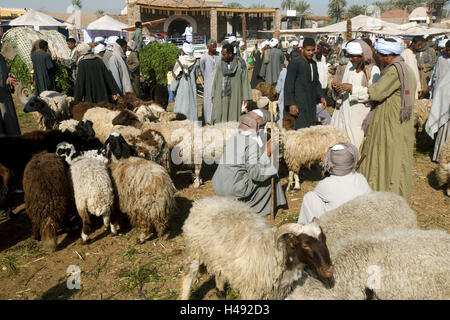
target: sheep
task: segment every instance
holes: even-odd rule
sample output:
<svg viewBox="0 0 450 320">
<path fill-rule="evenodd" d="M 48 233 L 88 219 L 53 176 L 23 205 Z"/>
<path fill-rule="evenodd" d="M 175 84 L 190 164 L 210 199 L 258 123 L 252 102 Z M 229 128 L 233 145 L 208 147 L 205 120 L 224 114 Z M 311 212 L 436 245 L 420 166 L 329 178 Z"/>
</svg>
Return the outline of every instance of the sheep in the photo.
<svg viewBox="0 0 450 320">
<path fill-rule="evenodd" d="M 260 97 L 261 99 L 262 95 L 262 94 L 260 90 L 256 89 L 252 89 L 252 100 L 253 102 L 257 102 Z"/>
<path fill-rule="evenodd" d="M 256 87 L 256 89 L 260 91 L 262 95 L 262 96 L 266 96 L 270 101 L 274 101 L 277 100 L 276 85 L 277 84 L 269 84 L 265 82 L 260 82 Z"/>
<path fill-rule="evenodd" d="M 417 99 L 415 100 L 414 109 L 414 123 L 419 132 L 422 131 L 423 128 L 428 118 L 429 113 L 431 109 L 432 101 L 431 99 Z"/>
<path fill-rule="evenodd" d="M 312 272 L 303 276 L 303 284 L 298 286 L 288 298 L 290 300 L 317 299 L 391 299 L 412 299 L 416 300 L 433 299 L 448 299 L 450 294 L 450 237 L 447 232 L 439 230 L 428 230 L 411 229 L 392 231 L 370 235 L 364 235 L 346 238 L 329 247 L 334 266 L 334 280 L 321 282 Z"/>
<path fill-rule="evenodd" d="M 169 94 L 167 88 L 167 87 L 157 84 L 150 84 L 148 90 L 147 89 L 150 99 L 152 100 L 166 110 L 168 105 L 169 99 Z"/>
<path fill-rule="evenodd" d="M 445 142 L 445 143 L 440 152 L 439 157 L 439 166 L 436 173 L 437 178 L 440 185 L 445 187 L 446 185 L 446 193 L 450 198 L 450 139 Z"/>
<path fill-rule="evenodd" d="M 113 161 L 109 165 L 112 180 L 119 206 L 121 212 L 125 214 L 130 218 L 130 222 L 133 227 L 137 227 L 141 229 L 139 240 L 141 244 L 151 237 L 155 230 L 159 237 L 164 233 L 168 226 L 169 220 L 176 206 L 174 196 L 177 191 L 167 171 L 160 165 L 152 161 L 136 157 L 128 157 L 129 153 L 123 153 L 127 148 L 126 143 L 120 135 L 112 134 L 105 145 L 108 153 L 113 153 Z M 125 144 L 125 146 L 119 147 L 120 144 Z"/>
<path fill-rule="evenodd" d="M 45 130 L 57 129 L 59 122 L 70 118 L 69 100 L 63 95 L 55 91 L 44 91 L 38 96 L 32 96 L 24 107 L 24 112 L 26 113 L 33 112 L 36 119 L 39 125 L 39 128 Z"/>
<path fill-rule="evenodd" d="M 327 237 L 327 242 L 330 247 L 332 245 L 342 238 L 355 235 L 369 234 L 400 229 L 411 229 L 418 228 L 416 214 L 410 207 L 404 198 L 393 193 L 387 192 L 371 192 L 360 196 L 344 204 L 333 210 L 324 213 L 320 218 L 320 224 Z"/>
<path fill-rule="evenodd" d="M 204 264 L 210 274 L 215 275 L 216 286 L 219 291 L 223 291 L 225 282 L 229 283 L 232 288 L 239 291 L 242 299 L 282 299 L 288 294 L 296 280 L 301 276 L 303 267 L 307 265 L 314 269 L 325 278 L 332 277 L 333 269 L 325 241 L 325 237 L 318 225 L 314 223 L 305 226 L 291 223 L 283 225 L 277 229 L 269 227 L 263 218 L 254 213 L 248 205 L 233 199 L 215 196 L 211 198 L 206 198 L 196 201 L 191 209 L 189 216 L 183 226 L 183 234 L 186 242 L 185 253 L 185 273 L 182 283 L 182 290 L 181 299 L 189 299 L 191 283 L 196 278 L 200 264 Z"/>
<path fill-rule="evenodd" d="M 26 213 L 32 224 L 33 239 L 42 240 L 44 247 L 51 251 L 55 251 L 57 242 L 57 231 L 62 226 L 65 219 L 73 212 L 75 207 L 68 176 L 66 166 L 62 160 L 54 154 L 43 152 L 34 155 L 24 169 L 23 180 L 24 200 L 26 208 Z"/>
<path fill-rule="evenodd" d="M 0 164 L 0 182 L 2 182 L 0 190 L 0 209 L 5 205 L 9 190 L 8 188 L 9 184 L 9 181 L 11 177 L 11 171 L 6 167 Z"/>
<path fill-rule="evenodd" d="M 73 133 L 77 133 L 79 136 L 87 138 L 96 136 L 95 135 L 95 131 L 93 129 L 93 124 L 91 121 L 87 120 L 78 121 L 73 119 L 68 119 L 70 120 L 65 120 L 59 123 L 58 128 L 58 130 L 63 132 L 67 130 L 68 131 Z"/>
<path fill-rule="evenodd" d="M 149 105 L 142 105 L 135 109 L 133 111 L 142 123 L 147 121 L 152 122 L 166 122 L 178 120 L 186 120 L 186 115 L 179 113 L 169 112 L 164 109 L 158 104 L 153 103 Z"/>
<path fill-rule="evenodd" d="M 107 159 L 102 160 L 97 157 L 92 157 L 90 153 L 77 153 L 73 145 L 63 142 L 57 145 L 56 154 L 65 160 L 70 166 L 70 179 L 73 189 L 74 197 L 77 210 L 82 220 L 83 224 L 81 236 L 82 238 L 82 244 L 87 244 L 89 239 L 90 225 L 89 213 L 98 217 L 102 216 L 104 221 L 105 231 L 109 226 L 113 235 L 117 234 L 116 228 L 111 220 L 111 214 L 113 210 L 114 200 L 114 193 L 108 170 L 105 164 Z"/>
<path fill-rule="evenodd" d="M 302 167 L 309 169 L 313 164 L 322 162 L 328 149 L 337 143 L 350 142 L 346 133 L 340 129 L 332 126 L 325 126 L 320 125 L 296 130 L 288 130 L 280 129 L 283 137 L 280 147 L 283 151 L 281 156 L 284 160 L 289 170 L 289 179 L 287 191 L 291 190 L 295 178 L 294 190 L 300 190 L 300 184 L 298 173 Z"/>
</svg>

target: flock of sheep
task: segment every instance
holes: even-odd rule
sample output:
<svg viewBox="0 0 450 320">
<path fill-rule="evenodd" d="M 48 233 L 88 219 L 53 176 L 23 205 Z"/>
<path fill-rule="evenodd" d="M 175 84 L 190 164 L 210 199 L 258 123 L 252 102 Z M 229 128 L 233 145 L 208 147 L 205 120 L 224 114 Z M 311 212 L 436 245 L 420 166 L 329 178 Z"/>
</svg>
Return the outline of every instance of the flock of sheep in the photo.
<svg viewBox="0 0 450 320">
<path fill-rule="evenodd" d="M 176 189 L 171 178 L 174 159 L 194 165 L 194 187 L 202 185 L 200 173 L 202 165 L 218 162 L 228 138 L 237 132 L 238 123 L 233 122 L 202 127 L 154 103 L 145 103 L 132 96 L 121 98 L 116 104 L 102 103 L 98 104 L 84 103 L 73 105 L 71 98 L 55 92 L 46 91 L 30 100 L 25 107 L 25 112 L 33 112 L 41 129 L 18 137 L 0 137 L 0 150 L 11 150 L 0 154 L 0 206 L 7 206 L 11 192 L 21 185 L 24 191 L 26 212 L 32 222 L 33 236 L 52 252 L 57 248 L 57 233 L 68 228 L 75 209 L 82 221 L 81 241 L 88 244 L 92 214 L 103 219 L 105 229 L 116 235 L 121 214 L 127 216 L 132 226 L 140 230 L 139 244 L 154 236 L 161 237 L 166 231 L 177 208 L 175 197 Z M 269 227 L 264 219 L 254 214 L 246 204 L 228 198 L 216 197 L 202 199 L 195 202 L 183 227 L 186 247 L 181 299 L 189 299 L 192 282 L 197 278 L 200 265 L 206 265 L 208 272 L 214 275 L 218 291 L 223 294 L 225 282 L 238 291 L 243 299 L 448 299 L 450 295 L 450 237 L 446 232 L 418 230 L 415 214 L 402 198 L 390 193 L 373 192 L 359 197 L 324 215 L 321 220 L 305 225 L 291 223 L 275 228 Z M 300 188 L 298 174 L 300 170 L 322 161 L 327 150 L 336 143 L 348 141 L 348 137 L 339 129 L 329 126 L 316 126 L 291 132 L 278 128 L 283 134 L 281 158 L 289 170 L 289 187 Z M 448 141 L 437 176 L 443 184 L 448 183 L 450 174 Z M 379 272 L 374 285 L 369 279 L 372 266 Z M 270 94 L 254 92 L 257 96 Z"/>
</svg>

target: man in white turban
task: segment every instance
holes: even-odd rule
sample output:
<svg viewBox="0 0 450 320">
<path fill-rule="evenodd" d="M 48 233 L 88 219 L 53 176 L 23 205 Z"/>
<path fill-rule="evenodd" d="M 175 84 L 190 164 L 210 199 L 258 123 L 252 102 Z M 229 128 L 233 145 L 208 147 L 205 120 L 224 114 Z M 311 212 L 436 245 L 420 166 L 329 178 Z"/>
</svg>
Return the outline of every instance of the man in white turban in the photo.
<svg viewBox="0 0 450 320">
<path fill-rule="evenodd" d="M 303 224 L 310 223 L 315 218 L 319 218 L 326 212 L 332 210 L 353 199 L 361 195 L 373 192 L 365 177 L 361 174 L 356 172 L 356 167 L 358 160 L 358 149 L 353 145 L 349 143 L 339 143 L 330 148 L 325 156 L 324 162 L 323 175 L 324 179 L 318 183 L 314 190 L 305 194 L 300 211 L 298 222 Z"/>
<path fill-rule="evenodd" d="M 266 83 L 273 84 L 277 82 L 280 73 L 282 69 L 282 66 L 284 62 L 284 56 L 282 52 L 278 47 L 278 43 L 279 43 L 278 39 L 273 38 L 269 43 L 270 47 L 269 51 L 265 52 L 265 57 L 263 60 L 263 64 L 260 71 L 259 75 L 264 79 Z"/>
<path fill-rule="evenodd" d="M 414 144 L 414 123 L 412 115 L 417 82 L 413 72 L 400 55 L 402 48 L 402 41 L 398 39 L 388 39 L 379 39 L 375 46 L 381 63 L 384 67 L 379 80 L 368 88 L 369 98 L 373 105 L 372 110 L 362 125 L 367 135 L 362 150 L 362 154 L 367 156 L 360 168 L 360 172 L 365 176 L 373 190 L 397 193 L 408 201 L 410 196 L 412 184 L 412 171 Z"/>
<path fill-rule="evenodd" d="M 106 43 L 105 42 L 105 39 L 102 37 L 95 37 L 94 42 L 95 46 L 96 46 L 101 43 L 102 44 Z"/>
<path fill-rule="evenodd" d="M 182 49 L 180 57 L 177 60 L 173 69 L 173 79 L 171 85 L 171 90 L 174 92 L 175 98 L 174 112 L 181 113 L 185 115 L 189 121 L 198 121 L 197 104 L 197 94 L 196 81 L 199 73 L 195 58 L 193 54 L 194 52 L 194 46 L 189 43 L 184 43 Z"/>
<path fill-rule="evenodd" d="M 109 61 L 112 56 L 113 56 L 113 48 L 115 43 L 116 43 L 119 38 L 120 37 L 114 36 L 110 36 L 107 40 L 107 45 L 105 53 L 103 57 L 103 60 L 105 64 L 109 71 Z"/>
<path fill-rule="evenodd" d="M 416 99 L 422 96 L 422 91 L 423 91 L 420 73 L 418 65 L 417 57 L 417 53 L 426 45 L 423 38 L 419 36 L 416 37 L 414 37 L 409 47 L 404 50 L 401 54 L 407 65 L 413 70 L 417 84 L 416 87 Z"/>
<path fill-rule="evenodd" d="M 361 40 L 354 40 L 347 45 L 347 52 L 352 66 L 345 71 L 343 76 L 342 83 L 334 83 L 333 87 L 340 95 L 339 103 L 341 108 L 336 108 L 331 119 L 331 125 L 341 129 L 347 134 L 350 139 L 351 143 L 359 149 L 364 137 L 364 132 L 362 129 L 362 124 L 370 110 L 368 88 L 380 78 L 380 70 L 372 61 L 372 52 L 367 43 Z"/>
</svg>

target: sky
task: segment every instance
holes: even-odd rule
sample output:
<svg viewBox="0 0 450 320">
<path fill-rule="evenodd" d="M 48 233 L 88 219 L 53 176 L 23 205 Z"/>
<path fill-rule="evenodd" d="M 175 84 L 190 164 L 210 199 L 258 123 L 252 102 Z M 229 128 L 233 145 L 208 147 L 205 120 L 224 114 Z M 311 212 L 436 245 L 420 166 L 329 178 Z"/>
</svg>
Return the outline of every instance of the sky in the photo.
<svg viewBox="0 0 450 320">
<path fill-rule="evenodd" d="M 25 8 L 30 8 L 42 11 L 57 13 L 62 13 L 66 12 L 66 8 L 71 4 L 71 0 L 1 0 L 0 6 L 4 7 Z M 82 12 L 93 13 L 100 9 L 108 13 L 119 14 L 125 5 L 125 0 L 82 0 L 83 5 Z M 223 0 L 224 4 L 236 1 L 248 5 L 261 3 L 266 5 L 266 7 L 279 7 L 282 1 L 278 0 Z M 327 8 L 329 0 L 308 0 L 315 15 L 327 15 Z M 361 5 L 366 3 L 371 4 L 375 0 L 347 0 L 347 5 L 350 6 L 354 4 L 358 4 Z"/>
</svg>

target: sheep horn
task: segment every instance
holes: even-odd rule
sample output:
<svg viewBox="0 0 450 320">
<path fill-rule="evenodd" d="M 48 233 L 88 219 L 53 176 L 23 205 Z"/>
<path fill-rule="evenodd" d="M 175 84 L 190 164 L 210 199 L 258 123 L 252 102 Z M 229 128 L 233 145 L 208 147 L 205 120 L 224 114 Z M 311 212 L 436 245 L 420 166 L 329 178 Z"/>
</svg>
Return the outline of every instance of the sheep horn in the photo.
<svg viewBox="0 0 450 320">
<path fill-rule="evenodd" d="M 276 230 L 274 237 L 275 239 L 275 243 L 278 244 L 279 239 L 286 234 L 292 233 L 293 234 L 297 236 L 301 234 L 303 231 L 303 226 L 299 224 L 295 223 L 289 223 L 283 225 Z"/>
</svg>

